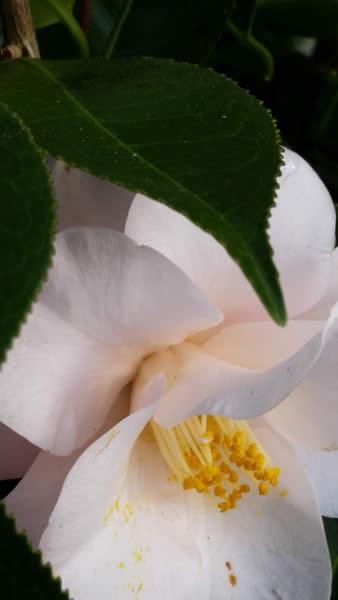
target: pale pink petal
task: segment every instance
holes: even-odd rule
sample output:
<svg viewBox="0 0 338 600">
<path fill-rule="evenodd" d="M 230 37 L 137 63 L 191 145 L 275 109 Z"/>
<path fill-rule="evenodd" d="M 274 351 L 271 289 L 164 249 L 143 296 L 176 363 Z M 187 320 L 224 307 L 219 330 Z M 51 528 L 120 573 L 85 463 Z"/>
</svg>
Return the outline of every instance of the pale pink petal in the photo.
<svg viewBox="0 0 338 600">
<path fill-rule="evenodd" d="M 338 300 L 338 248 L 336 248 L 333 253 L 332 267 L 330 280 L 328 288 L 326 292 L 319 302 L 308 311 L 302 314 L 299 318 L 304 319 L 315 320 L 313 319 L 321 320 L 325 320 L 328 318 L 330 311 L 332 307 Z"/>
<path fill-rule="evenodd" d="M 134 194 L 125 189 L 80 170 L 66 165 L 60 161 L 50 160 L 50 169 L 54 181 L 57 203 L 58 230 L 82 226 L 109 227 L 118 231 L 123 231 L 129 208 Z"/>
<path fill-rule="evenodd" d="M 305 450 L 300 447 L 296 447 L 299 459 L 303 464 L 307 473 L 308 477 L 312 484 L 319 503 L 321 515 L 337 518 L 338 514 L 338 448 L 325 451 L 321 451 Z"/>
<path fill-rule="evenodd" d="M 134 443 L 145 414 L 146 409 L 125 420 L 110 436 L 100 440 L 81 457 L 69 474 L 41 543 L 44 558 L 50 562 L 74 600 L 91 600 L 96 596 L 103 600 L 115 597 L 124 600 L 134 596 L 151 600 L 188 600 L 213 600 L 220 598 L 247 600 L 282 598 L 286 600 L 329 600 L 331 569 L 322 523 L 310 486 L 295 456 L 286 445 L 267 433 L 258 431 L 258 435 L 282 469 L 283 485 L 287 485 L 288 495 L 282 499 L 277 492 L 264 498 L 254 492 L 246 496 L 235 510 L 221 514 L 210 497 L 191 492 L 184 492 L 176 482 L 168 479 L 170 474 L 153 439 L 147 431 Z M 236 586 L 231 586 L 227 561 L 237 579 Z M 120 470 L 113 466 L 117 456 L 120 463 Z M 129 455 L 127 472 L 124 466 Z"/>
<path fill-rule="evenodd" d="M 258 372 L 227 362 L 192 344 L 185 343 L 152 356 L 143 362 L 134 383 L 132 402 L 132 410 L 136 410 L 140 407 L 138 403 L 138 392 L 155 373 L 164 373 L 166 377 L 166 390 L 155 413 L 155 418 L 160 424 L 169 427 L 193 415 L 206 414 L 224 415 L 236 419 L 252 418 L 270 411 L 269 416 L 273 414 L 272 408 L 282 403 L 278 410 L 282 410 L 289 396 L 302 383 L 322 353 L 326 355 L 326 345 L 337 336 L 338 322 L 336 318 L 338 307 L 336 307 L 324 329 L 315 335 L 293 354 L 265 371 Z M 324 414 L 327 421 L 331 418 L 332 431 L 336 422 L 336 413 L 331 401 L 331 410 Z M 302 412 L 298 412 L 296 416 L 298 424 L 304 420 Z M 322 421 L 315 421 L 316 427 L 320 430 Z M 285 429 L 290 426 L 289 421 L 285 420 Z"/>
<path fill-rule="evenodd" d="M 228 362 L 250 369 L 261 371 L 269 368 L 288 358 L 302 348 L 309 340 L 323 329 L 325 322 L 319 321 L 306 321 L 290 320 L 285 327 L 280 327 L 271 321 L 248 322 L 231 325 L 223 328 L 220 332 L 209 339 L 203 345 L 203 349 L 209 353 Z"/>
<path fill-rule="evenodd" d="M 289 316 L 294 316 L 308 309 L 322 297 L 326 290 L 329 281 L 335 237 L 335 210 L 328 192 L 311 167 L 299 156 L 289 150 L 285 150 L 285 165 L 280 182 L 276 207 L 272 209 L 270 224 L 270 234 L 276 265 L 279 271 Z M 266 318 L 267 314 L 239 268 L 219 243 L 180 214 L 137 193 L 130 209 L 125 230 L 127 234 L 138 242 L 155 248 L 178 265 L 192 280 L 224 313 L 227 322 Z"/>
<path fill-rule="evenodd" d="M 22 478 L 31 465 L 39 452 L 39 449 L 33 445 L 26 439 L 19 435 L 2 423 L 0 423 L 0 480 Z"/>
<path fill-rule="evenodd" d="M 178 268 L 152 249 L 139 247 L 125 236 L 108 229 L 84 229 L 62 231 L 57 237 L 54 264 L 39 299 L 8 356 L 0 376 L 0 418 L 7 425 L 40 447 L 57 454 L 68 454 L 92 437 L 104 421 L 115 398 L 130 379 L 143 356 L 168 345 L 178 343 L 196 331 L 205 329 L 217 323 L 221 318 L 220 314 Z"/>
<path fill-rule="evenodd" d="M 33 546 L 37 547 L 42 534 L 48 523 L 49 518 L 55 506 L 66 477 L 68 473 L 85 448 L 81 448 L 66 457 L 55 456 L 47 452 L 40 452 L 33 464 L 22 480 L 4 500 L 8 512 L 15 517 L 17 529 L 25 532 Z M 125 389 L 122 393 L 118 403 L 112 407 L 108 417 L 103 426 L 97 434 L 98 438 L 127 416 L 129 408 L 129 390 Z"/>
<path fill-rule="evenodd" d="M 319 357 L 309 372 L 300 384 L 290 395 L 286 400 L 266 415 L 267 421 L 285 436 L 294 444 L 317 450 L 338 449 L 338 404 L 337 400 L 338 380 L 338 335 L 337 326 L 333 326 L 327 332 L 325 344 Z"/>
<path fill-rule="evenodd" d="M 217 598 L 217 590 L 223 588 L 229 593 L 224 597 L 245 600 L 280 600 L 326 600 L 330 599 L 331 579 L 331 566 L 327 546 L 317 502 L 305 473 L 296 455 L 284 440 L 275 435 L 272 430 L 260 428 L 255 430 L 255 434 L 275 464 L 281 468 L 280 486 L 263 497 L 250 492 L 237 506 L 235 510 L 217 515 L 217 519 L 209 511 L 206 529 L 210 537 L 209 546 L 212 587 L 210 599 Z M 226 562 L 230 563 L 232 572 L 237 578 L 236 586 L 232 590 L 228 580 L 229 570 L 226 566 Z M 282 489 L 288 494 L 282 498 L 279 494 Z"/>
</svg>

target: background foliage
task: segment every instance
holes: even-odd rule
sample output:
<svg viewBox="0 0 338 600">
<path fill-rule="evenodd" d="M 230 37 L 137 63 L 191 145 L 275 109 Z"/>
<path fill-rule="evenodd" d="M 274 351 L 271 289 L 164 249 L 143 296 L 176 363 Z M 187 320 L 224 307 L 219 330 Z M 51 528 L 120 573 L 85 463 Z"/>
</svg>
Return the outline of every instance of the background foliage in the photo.
<svg viewBox="0 0 338 600">
<path fill-rule="evenodd" d="M 279 126 L 283 142 L 304 156 L 321 176 L 338 205 L 338 4 L 335 0 L 173 0 L 30 0 L 42 59 L 127 58 L 139 56 L 181 60 L 212 68 L 217 72 L 233 79 L 270 109 Z M 46 272 L 51 256 L 51 234 L 53 226 L 53 198 L 47 174 L 41 158 L 41 148 L 95 172 L 95 168 L 70 146 L 66 152 L 66 140 L 56 140 L 46 126 L 34 124 L 29 109 L 33 114 L 39 91 L 39 84 L 25 108 L 20 98 L 20 91 L 33 90 L 25 81 L 28 67 L 6 65 L 0 72 L 1 85 L 0 99 L 11 107 L 0 106 L 0 125 L 2 130 L 0 173 L 3 182 L 5 174 L 15 172 L 14 183 L 4 190 L 7 200 L 0 225 L 2 242 L 1 283 L 7 291 L 0 304 L 1 349 L 3 354 L 11 336 L 16 332 Z M 22 535 L 15 538 L 13 523 L 0 511 L 0 575 L 9 581 L 3 598 L 66 598 L 58 583 L 51 580 L 49 571 L 41 568 L 38 555 L 32 554 Z M 76 90 L 76 67 L 47 68 L 56 80 L 49 93 L 55 96 L 55 84 L 59 89 L 61 107 L 54 106 L 54 110 L 67 109 L 64 93 L 75 97 L 90 115 L 105 121 L 104 107 L 94 106 L 86 88 L 78 81 Z M 334 576 L 333 599 L 338 600 L 338 520 L 323 519 L 331 554 Z M 263 217 L 256 227 L 263 240 L 267 213 L 273 197 L 273 178 L 278 170 L 278 153 L 270 166 L 270 179 Z M 265 247 L 257 255 L 266 276 L 273 286 L 274 277 L 268 251 Z M 276 283 L 274 290 L 266 302 L 275 317 L 284 320 Z M 150 190 L 139 181 L 136 186 L 120 168 L 119 181 L 132 188 Z M 12 561 L 14 554 L 20 558 L 27 579 L 17 577 Z M 116 121 L 110 128 L 113 134 L 128 140 L 128 132 Z M 18 279 L 11 278 L 11 265 L 18 253 L 23 259 L 16 264 Z M 98 63 L 92 63 L 91 79 L 97 83 L 100 77 Z M 16 482 L 1 482 L 0 492 L 3 497 Z M 205 93 L 218 76 L 210 74 L 205 76 Z M 242 208 L 237 217 L 238 222 L 250 223 L 250 218 Z M 273 138 L 273 126 L 266 113 L 263 121 Z M 24 187 L 25 207 L 20 215 L 17 210 Z M 108 170 L 102 171 L 103 155 L 96 160 L 102 175 L 110 177 Z M 144 77 L 138 97 L 147 98 Z M 246 241 L 250 235 L 239 227 L 242 240 Z M 40 115 L 46 110 L 46 118 L 53 107 L 49 101 L 48 111 L 40 106 Z M 271 146 L 276 153 L 277 139 L 271 139 Z M 158 189 L 159 196 L 166 194 L 161 183 Z M 16 295 L 16 305 L 5 301 Z M 19 291 L 14 287 L 19 279 L 23 284 Z M 213 155 L 206 163 L 212 171 Z M 0 20 L 0 45 L 4 41 Z M 195 102 L 192 107 L 192 114 L 199 108 Z M 17 155 L 18 141 L 23 154 Z M 195 191 L 196 180 L 189 187 Z M 116 72 L 113 67 L 107 67 L 110 73 Z M 163 130 L 162 143 L 168 132 Z M 5 244 L 7 237 L 14 246 Z M 35 140 L 26 125 L 31 127 Z M 31 577 L 27 570 L 32 565 Z M 233 90 L 235 86 L 223 83 Z"/>
</svg>

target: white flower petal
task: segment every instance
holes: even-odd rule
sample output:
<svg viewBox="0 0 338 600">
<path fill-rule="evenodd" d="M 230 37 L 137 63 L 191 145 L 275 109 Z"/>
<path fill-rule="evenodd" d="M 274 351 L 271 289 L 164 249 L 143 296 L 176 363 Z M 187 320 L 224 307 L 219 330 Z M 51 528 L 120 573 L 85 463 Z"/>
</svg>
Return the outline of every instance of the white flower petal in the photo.
<svg viewBox="0 0 338 600">
<path fill-rule="evenodd" d="M 289 439 L 291 443 L 318 450 L 338 449 L 338 405 L 337 400 L 338 378 L 338 364 L 337 360 L 338 346 L 338 322 L 334 323 L 330 319 L 323 339 L 324 343 L 320 355 L 299 385 L 286 400 L 266 415 L 266 419 L 276 430 Z M 334 318 L 334 310 L 330 318 Z"/>
<path fill-rule="evenodd" d="M 263 434 L 263 442 L 282 467 L 288 487 L 288 498 L 249 494 L 235 510 L 221 515 L 208 497 L 185 491 L 168 478 L 169 473 L 153 439 L 144 434 L 135 443 L 124 481 L 114 476 L 114 457 L 118 456 L 122 464 L 126 458 L 125 450 L 120 454 L 116 453 L 120 435 L 128 437 L 129 450 L 136 431 L 129 437 L 132 420 L 141 417 L 139 412 L 119 425 L 119 434 L 108 444 L 101 440 L 80 459 L 69 475 L 41 544 L 45 560 L 49 560 L 75 600 L 90 600 L 97 595 L 102 600 L 108 600 L 113 596 L 123 600 L 135 595 L 152 600 L 188 600 L 210 600 L 237 597 L 241 600 L 281 597 L 285 600 L 328 600 L 331 572 L 328 552 L 318 509 L 305 475 L 287 446 Z M 226 562 L 230 562 L 237 579 L 236 587 L 231 586 Z"/>
<path fill-rule="evenodd" d="M 0 480 L 21 478 L 29 468 L 39 452 L 38 448 L 34 446 L 28 441 L 13 431 L 1 422 L 0 424 Z"/>
<path fill-rule="evenodd" d="M 8 513 L 15 517 L 17 529 L 25 532 L 33 546 L 37 547 L 42 534 L 46 527 L 51 513 L 54 508 L 64 482 L 66 476 L 81 452 L 78 450 L 69 456 L 56 456 L 46 452 L 41 452 L 36 459 L 26 475 L 14 490 L 4 500 Z"/>
<path fill-rule="evenodd" d="M 325 516 L 337 518 L 338 516 L 338 450 L 326 451 L 321 451 L 305 450 L 300 447 L 296 447 L 299 459 L 303 464 L 307 473 L 308 477 L 312 484 L 318 500 L 321 514 Z"/>
<path fill-rule="evenodd" d="M 47 452 L 40 452 L 37 458 L 22 480 L 5 499 L 6 509 L 15 517 L 17 529 L 25 531 L 33 546 L 37 547 L 42 534 L 48 523 L 49 518 L 55 506 L 65 479 L 73 465 L 84 450 L 83 448 L 66 457 L 55 456 Z M 128 414 L 129 402 L 129 389 L 124 389 L 118 402 L 112 408 L 104 425 L 97 435 L 98 437 L 109 430 Z"/>
<path fill-rule="evenodd" d="M 307 319 L 311 320 L 315 319 L 322 320 L 326 320 L 328 317 L 333 305 L 338 301 L 338 248 L 336 248 L 333 253 L 332 266 L 331 271 L 331 275 L 329 285 L 326 292 L 319 302 L 308 311 L 307 311 L 298 318 L 303 319 Z"/>
<path fill-rule="evenodd" d="M 125 189 L 80 170 L 66 165 L 61 161 L 50 160 L 50 168 L 55 187 L 57 203 L 58 230 L 82 226 L 109 227 L 118 231 L 123 231 L 129 208 L 134 194 Z"/>
<path fill-rule="evenodd" d="M 105 517 L 114 496 L 119 493 L 126 475 L 130 456 L 134 443 L 154 412 L 154 407 L 162 391 L 163 381 L 161 377 L 155 377 L 143 391 L 145 397 L 146 408 L 126 418 L 91 445 L 83 452 L 66 479 L 60 497 L 50 518 L 49 525 L 42 538 L 41 544 L 46 560 L 50 560 L 56 568 L 64 562 L 70 560 L 73 554 L 81 551 L 82 547 L 86 547 L 89 538 L 95 535 L 105 522 Z M 60 522 L 68 535 L 60 535 Z M 85 523 L 81 522 L 86 512 Z"/>
<path fill-rule="evenodd" d="M 155 413 L 155 420 L 168 428 L 192 415 L 207 414 L 223 415 L 236 419 L 251 418 L 262 415 L 281 403 L 282 408 L 286 403 L 286 399 L 304 380 L 329 343 L 338 333 L 337 305 L 333 310 L 330 318 L 324 329 L 309 340 L 306 344 L 287 359 L 264 371 L 257 372 L 229 363 L 206 352 L 204 348 L 185 343 L 152 356 L 143 362 L 134 383 L 132 401 L 132 410 L 138 410 L 138 392 L 147 381 L 156 373 L 165 373 L 167 378 L 166 390 Z M 303 412 L 297 412 L 297 426 L 303 419 Z M 285 420 L 285 428 L 289 427 L 289 421 Z M 325 413 L 326 419 L 330 419 L 329 413 Z M 331 426 L 333 431 L 335 419 Z M 208 349 L 208 341 L 204 347 Z"/>
<path fill-rule="evenodd" d="M 211 354 L 228 362 L 250 369 L 261 371 L 269 368 L 288 358 L 302 348 L 309 340 L 323 329 L 325 322 L 317 321 L 306 321 L 290 320 L 285 327 L 280 327 L 271 321 L 248 322 L 231 325 L 223 328 L 220 332 L 209 339 L 203 345 L 203 349 Z"/>
<path fill-rule="evenodd" d="M 152 249 L 139 247 L 125 236 L 107 229 L 84 229 L 61 232 L 57 238 L 54 265 L 34 309 L 9 355 L 0 377 L 0 418 L 4 423 L 42 448 L 58 454 L 67 454 L 83 444 L 94 435 L 105 419 L 116 396 L 131 377 L 142 357 L 160 347 L 179 342 L 196 331 L 216 324 L 221 318 L 220 314 L 178 268 Z"/>
<path fill-rule="evenodd" d="M 279 490 L 273 490 L 265 497 L 250 493 L 237 505 L 236 509 L 219 515 L 217 519 L 212 514 L 208 513 L 207 529 L 210 536 L 210 562 L 212 566 L 212 580 L 215 586 L 210 598 L 217 598 L 216 591 L 228 578 L 229 570 L 225 568 L 225 562 L 229 562 L 233 573 L 238 579 L 231 597 L 246 600 L 276 599 L 291 600 L 327 600 L 330 596 L 331 566 L 320 514 L 309 482 L 296 456 L 285 442 L 268 429 L 258 428 L 255 433 L 264 448 L 281 469 L 281 484 L 279 488 L 287 491 L 287 497 L 279 497 Z"/>
<path fill-rule="evenodd" d="M 279 271 L 289 316 L 294 316 L 308 309 L 322 297 L 328 285 L 335 237 L 335 211 L 328 192 L 314 171 L 302 158 L 291 151 L 285 150 L 285 161 L 275 208 L 273 207 L 270 222 L 270 236 L 275 255 L 274 260 Z M 137 193 L 130 209 L 125 230 L 127 234 L 138 242 L 153 247 L 177 264 L 210 299 L 223 310 L 227 322 L 266 318 L 266 312 L 239 268 L 222 247 L 213 237 L 205 233 L 180 214 Z"/>
<path fill-rule="evenodd" d="M 57 454 L 69 454 L 93 436 L 104 420 L 115 397 L 125 383 L 130 373 L 122 370 L 116 375 L 113 372 L 115 356 L 113 350 L 93 341 L 69 325 L 40 303 L 37 303 L 23 328 L 20 336 L 9 353 L 0 375 L 0 415 L 4 423 L 38 446 Z"/>
<path fill-rule="evenodd" d="M 53 266 L 40 298 L 41 302 L 73 326 L 91 338 L 114 348 L 123 348 L 123 355 L 132 354 L 132 362 L 159 347 L 179 342 L 197 331 L 206 329 L 218 323 L 221 319 L 220 311 L 211 305 L 205 297 L 176 266 L 152 249 L 138 246 L 126 236 L 108 229 L 79 228 L 62 232 L 56 238 L 56 254 Z"/>
</svg>

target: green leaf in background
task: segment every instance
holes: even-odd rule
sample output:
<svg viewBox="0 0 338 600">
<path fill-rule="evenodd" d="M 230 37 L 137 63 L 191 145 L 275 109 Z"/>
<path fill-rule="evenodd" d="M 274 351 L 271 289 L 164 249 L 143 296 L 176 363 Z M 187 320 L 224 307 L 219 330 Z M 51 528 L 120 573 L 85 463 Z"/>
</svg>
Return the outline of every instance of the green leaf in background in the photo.
<svg viewBox="0 0 338 600">
<path fill-rule="evenodd" d="M 258 0 L 258 16 L 259 20 L 263 19 L 266 24 L 267 29 L 272 28 L 289 34 L 326 39 L 337 38 L 338 34 L 338 0 Z"/>
<path fill-rule="evenodd" d="M 89 57 L 89 46 L 85 35 L 73 14 L 73 9 L 75 0 L 31 0 L 31 8 L 34 24 L 36 28 L 41 28 L 61 22 L 66 26 L 78 48 L 79 54 L 84 57 Z"/>
<path fill-rule="evenodd" d="M 108 33 L 107 26 L 108 22 L 112 31 L 128 3 L 131 7 L 116 45 L 116 55 L 123 57 L 146 56 L 169 58 L 199 63 L 205 60 L 216 43 L 224 28 L 225 20 L 225 12 L 233 5 L 233 0 L 176 0 L 136 0 L 132 2 L 127 0 L 95 0 L 91 7 L 91 17 L 93 32 L 92 40 L 97 46 L 98 36 L 101 31 L 101 50 Z"/>
<path fill-rule="evenodd" d="M 56 0 L 55 2 L 47 0 L 30 0 L 30 6 L 32 14 L 34 26 L 37 28 L 45 27 L 58 22 L 62 20 L 60 14 L 60 9 L 72 13 L 75 2 L 75 0 Z M 59 7 L 59 11 L 57 10 Z"/>
<path fill-rule="evenodd" d="M 32 550 L 29 543 L 24 535 L 16 532 L 14 520 L 5 513 L 4 505 L 0 502 L 0 582 L 1 598 L 4 600 L 69 600 L 68 592 L 62 591 L 60 580 L 54 579 L 49 565 L 43 565 L 41 561 L 41 557 L 40 553 Z"/>
<path fill-rule="evenodd" d="M 47 170 L 40 152 L 29 132 L 18 119 L 4 106 L 0 104 L 0 171 L 1 193 L 0 240 L 0 362 L 4 359 L 5 353 L 10 345 L 12 339 L 17 333 L 47 272 L 52 253 L 52 237 L 54 222 L 54 202 Z"/>
<path fill-rule="evenodd" d="M 62 157 L 66 162 L 135 191 L 139 191 L 178 210 L 221 242 L 238 263 L 277 322 L 285 323 L 285 310 L 276 270 L 273 264 L 266 231 L 281 162 L 278 134 L 270 115 L 256 99 L 222 76 L 196 66 L 163 60 L 136 59 L 113 61 L 57 61 L 53 62 L 18 60 L 1 64 L 0 100 L 10 103 L 32 130 L 41 147 L 55 157 Z"/>
</svg>

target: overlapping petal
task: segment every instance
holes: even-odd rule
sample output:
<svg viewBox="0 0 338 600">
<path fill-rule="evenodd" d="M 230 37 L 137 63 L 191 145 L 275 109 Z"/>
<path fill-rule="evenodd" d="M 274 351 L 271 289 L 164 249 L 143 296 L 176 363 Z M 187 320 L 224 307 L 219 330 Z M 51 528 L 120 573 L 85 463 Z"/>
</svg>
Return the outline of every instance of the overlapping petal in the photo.
<svg viewBox="0 0 338 600">
<path fill-rule="evenodd" d="M 329 281 L 335 237 L 335 213 L 332 201 L 326 189 L 312 168 L 299 156 L 286 149 L 284 167 L 275 207 L 272 211 L 270 222 L 270 237 L 276 265 L 279 271 L 289 316 L 300 314 L 315 304 L 325 292 Z M 139 243 L 148 245 L 158 250 L 178 265 L 207 296 L 223 310 L 227 322 L 262 319 L 267 316 L 256 295 L 236 264 L 218 242 L 181 215 L 159 203 L 137 194 L 130 209 L 125 230 L 127 234 Z"/>
<path fill-rule="evenodd" d="M 329 450 L 338 448 L 338 405 L 337 400 L 338 378 L 338 328 L 333 321 L 329 319 L 329 325 L 326 331 L 325 342 L 318 358 L 313 365 L 311 369 L 294 390 L 282 403 L 266 415 L 267 421 L 278 431 L 289 439 L 293 445 L 298 445 L 316 450 Z M 335 317 L 335 308 L 330 319 Z"/>
<path fill-rule="evenodd" d="M 256 371 L 225 361 L 209 352 L 214 347 L 212 338 L 201 347 L 186 342 L 150 357 L 142 365 L 134 384 L 132 406 L 134 410 L 139 408 L 137 399 L 139 390 L 156 373 L 166 373 L 166 390 L 155 412 L 155 418 L 160 424 L 169 427 L 193 415 L 206 414 L 216 414 L 238 419 L 252 418 L 270 411 L 269 416 L 274 414 L 273 408 L 279 406 L 274 411 L 284 411 L 284 405 L 288 406 L 290 393 L 297 395 L 307 380 L 315 362 L 327 366 L 326 356 L 331 356 L 328 348 L 336 338 L 338 329 L 337 308 L 335 307 L 328 322 L 323 330 L 308 339 L 311 328 L 298 332 L 306 343 L 289 355 L 290 341 L 286 339 L 285 347 L 281 349 L 281 354 L 286 353 L 288 357 L 271 367 L 261 371 Z M 327 401 L 331 409 L 323 418 L 331 421 L 332 432 L 336 421 L 337 410 L 332 403 L 334 388 L 330 387 L 327 392 Z M 304 421 L 304 410 L 306 410 L 306 398 L 304 397 L 302 409 L 295 409 L 297 425 Z M 280 427 L 284 434 L 289 426 L 289 414 Z M 309 413 L 309 424 L 314 415 Z M 294 342 L 299 345 L 301 340 L 297 338 Z M 223 332 L 218 337 L 222 342 Z M 320 428 L 321 421 L 315 425 Z M 331 363 L 335 360 L 332 354 Z M 308 406 L 311 409 L 310 398 Z"/>
<path fill-rule="evenodd" d="M 50 168 L 55 187 L 57 203 L 58 230 L 62 230 L 81 226 L 108 227 L 118 231 L 123 231 L 129 207 L 134 196 L 132 192 L 73 167 L 68 166 L 61 161 L 50 160 Z"/>
<path fill-rule="evenodd" d="M 230 598 L 236 596 L 241 600 L 280 597 L 284 600 L 328 600 L 330 585 L 330 563 L 319 512 L 308 482 L 295 457 L 285 444 L 264 433 L 261 438 L 267 449 L 281 465 L 288 490 L 287 498 L 249 494 L 237 509 L 221 515 L 210 498 L 182 490 L 176 482 L 168 480 L 169 473 L 154 441 L 146 431 L 136 440 L 152 412 L 160 390 L 155 382 L 150 383 L 148 408 L 134 414 L 88 449 L 77 462 L 69 474 L 41 543 L 45 559 L 51 561 L 56 574 L 61 575 L 64 585 L 77 600 L 91 600 L 95 596 L 109 600 L 112 595 L 122 599 L 142 593 L 149 600 L 172 600 Z M 227 561 L 237 578 L 236 587 L 230 584 Z"/>
<path fill-rule="evenodd" d="M 86 448 L 84 447 L 77 450 L 68 456 L 56 456 L 47 452 L 41 451 L 34 462 L 21 481 L 9 495 L 4 500 L 8 512 L 15 517 L 17 528 L 25 532 L 33 546 L 37 547 L 42 534 L 48 523 L 49 518 L 55 506 L 66 477 L 75 462 Z M 112 408 L 103 426 L 97 433 L 98 438 L 127 416 L 129 412 L 129 389 L 125 388 L 116 404 Z"/>
<path fill-rule="evenodd" d="M 62 231 L 57 238 L 54 264 L 39 299 L 8 356 L 0 376 L 0 418 L 4 423 L 42 448 L 58 454 L 68 454 L 92 437 L 104 421 L 115 398 L 130 379 L 143 356 L 169 344 L 176 344 L 195 332 L 215 325 L 222 316 L 178 268 L 152 249 L 139 247 L 125 236 L 107 229 L 84 229 Z"/>
</svg>

